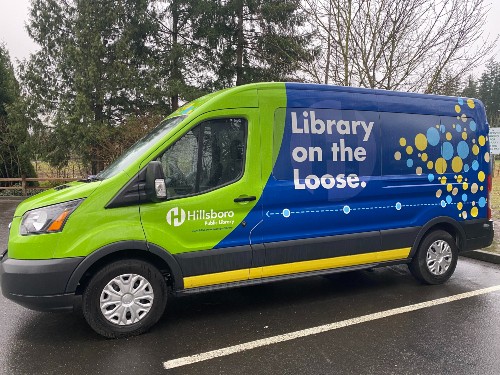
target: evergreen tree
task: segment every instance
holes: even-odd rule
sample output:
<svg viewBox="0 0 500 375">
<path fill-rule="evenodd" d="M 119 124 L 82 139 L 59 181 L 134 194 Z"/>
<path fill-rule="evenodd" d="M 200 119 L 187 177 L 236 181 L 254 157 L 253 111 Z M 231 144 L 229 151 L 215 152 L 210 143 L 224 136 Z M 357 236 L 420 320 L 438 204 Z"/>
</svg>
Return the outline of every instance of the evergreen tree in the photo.
<svg viewBox="0 0 500 375">
<path fill-rule="evenodd" d="M 165 3 L 157 2 L 157 21 L 160 29 L 159 38 L 155 41 L 160 61 L 160 76 L 165 82 L 166 93 L 169 97 L 169 101 L 172 111 L 178 108 L 181 100 L 190 101 L 207 93 L 207 91 L 200 87 L 200 81 L 203 81 L 203 76 L 206 72 L 206 62 L 200 59 L 201 49 L 199 42 L 195 39 L 193 25 L 193 14 L 198 11 L 198 2 L 194 0 L 170 0 Z"/>
<path fill-rule="evenodd" d="M 497 126 L 500 119 L 500 63 L 491 60 L 486 64 L 486 69 L 481 76 L 479 83 L 479 88 L 478 95 L 486 107 L 487 118 L 491 126 Z"/>
<path fill-rule="evenodd" d="M 478 98 L 479 94 L 479 89 L 477 83 L 474 79 L 474 77 L 470 75 L 468 78 L 467 85 L 463 90 L 461 94 L 461 96 L 469 98 Z"/>
<path fill-rule="evenodd" d="M 4 46 L 0 46 L 0 153 L 0 178 L 27 177 L 35 177 L 34 169 L 30 162 L 31 153 L 28 143 L 27 119 L 24 113 L 24 104 L 20 95 L 20 91 L 8 53 Z"/>
<path fill-rule="evenodd" d="M 84 161 L 91 162 L 93 174 L 102 169 L 106 152 L 103 148 L 109 139 L 113 138 L 126 117 L 168 112 L 169 106 L 164 96 L 158 67 L 159 63 L 154 42 L 159 37 L 155 11 L 148 0 L 121 0 L 112 2 L 104 0 L 33 0 L 28 28 L 30 35 L 42 48 L 23 67 L 23 79 L 44 123 L 50 125 L 38 130 L 42 133 L 49 132 L 46 157 L 53 165 L 64 165 L 72 153 L 83 156 Z"/>
<path fill-rule="evenodd" d="M 204 83 L 209 89 L 218 89 L 257 81 L 299 80 L 295 74 L 301 63 L 310 57 L 307 48 L 308 36 L 298 33 L 304 21 L 299 9 L 300 0 L 202 0 L 196 2 L 197 6 L 191 10 L 194 17 L 194 35 L 203 47 L 204 66 L 208 69 Z"/>
</svg>

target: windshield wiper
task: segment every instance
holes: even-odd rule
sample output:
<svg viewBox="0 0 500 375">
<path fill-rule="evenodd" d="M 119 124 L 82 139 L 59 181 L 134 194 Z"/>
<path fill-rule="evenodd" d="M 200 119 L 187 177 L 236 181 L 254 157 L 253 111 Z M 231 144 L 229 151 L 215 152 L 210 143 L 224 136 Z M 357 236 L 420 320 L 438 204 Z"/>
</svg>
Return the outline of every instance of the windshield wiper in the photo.
<svg viewBox="0 0 500 375">
<path fill-rule="evenodd" d="M 85 179 L 78 180 L 78 182 L 84 182 L 88 183 L 91 182 L 98 181 L 102 180 L 97 176 L 99 175 L 87 175 L 89 176 Z"/>
</svg>

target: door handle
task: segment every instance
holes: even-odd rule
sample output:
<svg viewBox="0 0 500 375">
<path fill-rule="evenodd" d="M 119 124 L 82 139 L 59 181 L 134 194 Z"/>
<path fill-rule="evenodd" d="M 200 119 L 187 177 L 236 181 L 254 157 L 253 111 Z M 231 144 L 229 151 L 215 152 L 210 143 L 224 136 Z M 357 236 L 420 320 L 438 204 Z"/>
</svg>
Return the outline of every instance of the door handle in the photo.
<svg viewBox="0 0 500 375">
<path fill-rule="evenodd" d="M 245 202 L 255 201 L 256 200 L 256 196 L 241 196 L 234 199 L 235 204 L 236 203 Z"/>
</svg>

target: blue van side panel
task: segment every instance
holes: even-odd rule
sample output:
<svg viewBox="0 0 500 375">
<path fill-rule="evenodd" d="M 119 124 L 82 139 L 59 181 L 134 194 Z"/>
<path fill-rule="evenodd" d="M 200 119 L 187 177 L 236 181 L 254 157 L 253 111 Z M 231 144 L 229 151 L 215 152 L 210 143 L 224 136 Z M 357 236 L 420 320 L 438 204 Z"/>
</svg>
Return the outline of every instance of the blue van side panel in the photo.
<svg viewBox="0 0 500 375">
<path fill-rule="evenodd" d="M 309 239 L 348 234 L 363 233 L 363 239 L 370 243 L 366 252 L 384 250 L 379 232 L 400 234 L 402 228 L 408 228 L 401 240 L 401 247 L 411 246 L 418 229 L 434 218 L 444 216 L 460 222 L 487 217 L 487 177 L 489 173 L 489 146 L 487 136 L 487 125 L 482 104 L 476 100 L 375 90 L 287 83 L 287 108 L 276 109 L 285 112 L 285 129 L 277 159 L 260 200 L 254 209 L 264 211 L 264 221 L 252 230 L 251 244 L 266 244 L 301 239 Z M 223 248 L 233 244 L 236 230 L 218 244 L 217 248 Z M 343 255 L 343 251 L 336 253 L 334 248 L 329 256 Z"/>
</svg>

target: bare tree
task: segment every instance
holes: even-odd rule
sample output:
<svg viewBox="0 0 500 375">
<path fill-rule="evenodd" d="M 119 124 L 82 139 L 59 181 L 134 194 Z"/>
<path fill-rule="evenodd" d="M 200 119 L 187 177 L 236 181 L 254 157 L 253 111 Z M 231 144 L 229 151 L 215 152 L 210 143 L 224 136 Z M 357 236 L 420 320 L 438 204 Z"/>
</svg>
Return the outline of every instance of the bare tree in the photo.
<svg viewBox="0 0 500 375">
<path fill-rule="evenodd" d="M 314 44 L 319 51 L 317 58 L 312 64 L 304 64 L 303 69 L 310 78 L 319 83 L 333 83 L 343 85 L 356 85 L 374 88 L 440 93 L 448 93 L 450 87 L 455 87 L 457 81 L 488 58 L 496 43 L 497 37 L 490 39 L 484 35 L 483 28 L 488 8 L 483 0 L 303 0 L 303 10 L 307 15 L 310 29 L 315 32 Z"/>
</svg>

